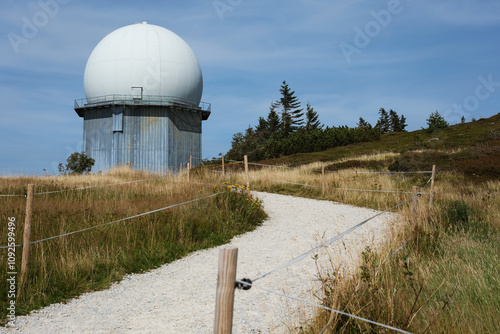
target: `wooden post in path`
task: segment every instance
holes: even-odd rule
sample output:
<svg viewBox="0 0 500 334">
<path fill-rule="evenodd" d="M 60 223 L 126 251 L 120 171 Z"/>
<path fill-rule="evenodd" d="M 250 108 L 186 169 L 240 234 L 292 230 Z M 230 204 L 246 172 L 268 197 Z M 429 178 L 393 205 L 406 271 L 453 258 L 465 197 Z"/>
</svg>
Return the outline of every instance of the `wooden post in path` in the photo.
<svg viewBox="0 0 500 334">
<path fill-rule="evenodd" d="M 223 155 L 222 160 L 222 175 L 224 178 L 225 174 L 225 158 Z"/>
<path fill-rule="evenodd" d="M 191 165 L 189 162 L 187 165 L 187 181 L 190 182 L 190 173 Z"/>
<path fill-rule="evenodd" d="M 237 262 L 238 248 L 228 246 L 220 249 L 219 254 L 218 272 L 216 296 L 216 306 L 215 311 L 214 334 L 232 334 L 233 311 L 234 305 L 235 286 L 237 266 Z"/>
<path fill-rule="evenodd" d="M 434 186 L 436 171 L 436 165 L 433 165 L 432 172 L 431 184 L 430 189 L 430 196 L 429 205 L 431 209 L 433 207 L 434 191 Z"/>
<path fill-rule="evenodd" d="M 31 229 L 33 206 L 34 184 L 28 184 L 27 194 L 26 207 L 25 220 L 23 240 L 23 248 L 21 270 L 21 284 L 25 279 L 28 271 L 29 255 L 31 236 Z"/>
<path fill-rule="evenodd" d="M 417 221 L 417 202 L 418 198 L 415 198 L 417 196 L 418 192 L 418 188 L 417 186 L 413 186 L 412 189 L 413 196 L 412 207 L 412 224 L 415 228 Z"/>
<path fill-rule="evenodd" d="M 325 195 L 326 190 L 325 179 L 325 168 L 323 165 L 322 170 L 322 195 Z"/>
<path fill-rule="evenodd" d="M 246 154 L 244 157 L 245 170 L 246 178 L 246 180 L 248 193 L 250 193 L 250 182 L 249 173 L 248 162 L 248 158 Z"/>
</svg>

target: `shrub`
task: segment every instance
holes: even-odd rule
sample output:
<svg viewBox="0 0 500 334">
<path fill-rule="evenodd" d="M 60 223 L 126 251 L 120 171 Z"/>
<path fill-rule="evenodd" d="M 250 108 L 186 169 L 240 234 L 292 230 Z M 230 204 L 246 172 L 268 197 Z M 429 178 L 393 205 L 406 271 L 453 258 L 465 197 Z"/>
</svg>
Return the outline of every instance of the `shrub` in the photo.
<svg viewBox="0 0 500 334">
<path fill-rule="evenodd" d="M 75 152 L 68 157 L 66 161 L 67 161 L 66 165 L 59 163 L 58 167 L 59 173 L 64 175 L 69 174 L 85 174 L 90 172 L 95 163 L 94 159 L 86 156 L 84 152 L 81 153 Z"/>
<path fill-rule="evenodd" d="M 437 130 L 446 128 L 450 125 L 449 124 L 444 118 L 444 117 L 440 115 L 438 111 L 432 113 L 426 121 L 428 126 L 427 129 L 422 129 L 426 132 L 431 133 Z"/>
</svg>

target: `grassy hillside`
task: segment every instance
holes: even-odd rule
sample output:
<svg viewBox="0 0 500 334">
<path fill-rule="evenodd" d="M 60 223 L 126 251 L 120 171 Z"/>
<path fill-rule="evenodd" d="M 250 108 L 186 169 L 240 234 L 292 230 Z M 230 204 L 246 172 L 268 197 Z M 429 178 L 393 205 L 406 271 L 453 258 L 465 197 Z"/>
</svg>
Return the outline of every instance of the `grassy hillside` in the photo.
<svg viewBox="0 0 500 334">
<path fill-rule="evenodd" d="M 423 186 L 430 176 L 426 174 L 363 174 L 358 171 L 429 171 L 434 163 L 438 166 L 435 205 L 430 209 L 428 194 L 419 199 L 418 222 L 411 226 L 411 210 L 407 204 L 396 211 L 408 222 L 394 230 L 387 245 L 377 251 L 366 249 L 356 275 L 338 275 L 336 259 L 325 259 L 332 266 L 319 268 L 317 279 L 321 282 L 321 289 L 313 293 L 323 305 L 412 332 L 443 333 L 500 333 L 500 185 L 500 114 L 488 119 L 453 126 L 431 134 L 420 131 L 382 135 L 380 141 L 348 146 L 317 153 L 301 154 L 263 162 L 267 164 L 304 168 L 296 169 L 251 166 L 250 177 L 252 189 L 334 201 L 383 210 L 408 199 L 409 194 L 348 191 L 335 188 L 408 191 L 413 186 Z M 250 200 L 240 186 L 229 186 L 246 183 L 241 165 L 226 166 L 227 176 L 208 172 L 218 166 L 201 167 L 191 173 L 192 182 L 174 178 L 162 178 L 139 183 L 37 196 L 35 200 L 32 236 L 35 240 L 104 223 L 232 188 L 227 194 L 174 209 L 35 245 L 31 249 L 30 271 L 22 291 L 16 300 L 18 314 L 92 290 L 105 288 L 125 274 L 149 269 L 183 256 L 193 250 L 225 243 L 234 235 L 251 230 L 263 220 L 264 214 L 256 201 Z M 37 192 L 119 182 L 151 177 L 142 173 L 121 170 L 107 175 L 0 179 L 0 193 L 25 194 L 27 183 L 35 183 Z M 328 312 L 318 312 L 314 319 L 302 319 L 299 325 L 290 325 L 290 333 L 328 333 L 373 333 L 384 332 L 381 328 Z M 17 244 L 21 242 L 25 198 L 21 197 L 1 198 L 1 220 L 7 222 L 9 217 L 16 217 Z M 327 190 L 323 195 L 320 185 L 321 175 L 313 170 L 323 167 L 330 171 L 348 171 L 354 173 L 327 173 Z M 0 314 L 5 318 L 8 286 L 5 280 L 0 285 Z M 386 263 L 384 262 L 393 251 L 406 243 L 404 249 Z M 7 235 L 7 225 L 3 224 L 0 235 Z M 7 264 L 6 252 L 2 252 L 0 260 Z M 0 276 L 5 277 L 7 268 L 3 265 Z M 20 267 L 20 248 L 15 260 Z"/>
<path fill-rule="evenodd" d="M 440 131 L 429 133 L 421 130 L 403 133 L 390 133 L 382 135 L 380 141 L 351 145 L 320 152 L 299 154 L 266 161 L 265 163 L 274 164 L 285 164 L 291 166 L 297 166 L 319 161 L 327 162 L 332 161 L 337 162 L 329 166 L 330 170 L 363 166 L 378 170 L 386 169 L 395 170 L 419 170 L 428 168 L 429 164 L 437 164 L 441 170 L 452 171 L 475 177 L 481 181 L 495 179 L 500 175 L 500 127 L 500 113 L 490 118 L 468 123 L 454 125 Z M 390 157 L 367 166 L 365 161 L 359 161 L 354 157 L 382 152 L 393 152 L 401 154 L 398 158 Z M 348 161 L 338 162 L 347 157 Z"/>
<path fill-rule="evenodd" d="M 435 203 L 431 209 L 428 205 L 428 197 L 424 196 L 419 200 L 418 220 L 415 225 L 405 224 L 393 233 L 390 243 L 376 251 L 368 249 L 362 254 L 364 261 L 359 264 L 359 272 L 353 276 L 338 275 L 336 259 L 328 259 L 332 266 L 320 268 L 317 278 L 321 283 L 321 290 L 314 293 L 318 296 L 318 302 L 326 306 L 415 333 L 500 333 L 500 209 L 500 114 L 487 119 L 452 126 L 436 133 L 417 132 L 384 134 L 380 141 L 347 146 L 322 152 L 289 156 L 264 162 L 270 164 L 311 168 L 325 167 L 331 171 L 428 171 L 434 163 L 438 166 Z M 301 171 L 266 171 L 260 169 L 254 171 L 252 182 L 257 189 L 309 197 L 327 199 L 381 210 L 404 200 L 409 195 L 367 193 L 332 190 L 323 195 L 321 189 L 274 181 L 281 180 L 318 186 L 319 176 Z M 426 177 L 395 175 L 329 174 L 328 184 L 338 188 L 346 188 L 408 190 L 411 185 L 423 185 Z M 385 329 L 327 311 L 319 311 L 313 320 L 305 320 L 298 326 L 291 326 L 292 332 L 313 333 L 386 333 Z M 411 213 L 408 206 L 397 211 L 410 222 Z M 389 261 L 385 262 L 391 253 L 405 243 L 404 248 Z"/>
</svg>

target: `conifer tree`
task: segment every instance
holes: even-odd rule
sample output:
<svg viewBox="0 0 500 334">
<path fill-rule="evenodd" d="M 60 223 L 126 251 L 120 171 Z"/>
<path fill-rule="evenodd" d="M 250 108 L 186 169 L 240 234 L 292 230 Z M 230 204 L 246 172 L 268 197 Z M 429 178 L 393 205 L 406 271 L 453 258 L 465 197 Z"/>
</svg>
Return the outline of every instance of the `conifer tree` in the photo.
<svg viewBox="0 0 500 334">
<path fill-rule="evenodd" d="M 271 134 L 278 132 L 281 126 L 281 124 L 279 116 L 275 109 L 277 108 L 276 104 L 272 104 L 269 111 L 266 122 L 267 122 L 268 128 Z"/>
<path fill-rule="evenodd" d="M 366 128 L 371 129 L 372 127 L 372 125 L 366 121 L 361 117 L 360 116 L 359 122 L 357 124 L 358 127 L 362 128 Z"/>
<path fill-rule="evenodd" d="M 280 89 L 281 97 L 279 101 L 275 104 L 281 106 L 281 118 L 282 132 L 286 135 L 297 130 L 303 123 L 303 118 L 304 113 L 300 103 L 295 95 L 295 91 L 292 91 L 284 80 Z"/>
<path fill-rule="evenodd" d="M 320 121 L 319 120 L 319 115 L 310 104 L 311 103 L 307 102 L 306 107 L 306 111 L 305 115 L 306 119 L 306 123 L 305 127 L 307 131 L 313 130 L 316 129 L 320 129 L 324 126 L 322 126 Z"/>
<path fill-rule="evenodd" d="M 423 130 L 425 130 L 429 133 L 439 129 L 443 129 L 449 126 L 449 123 L 445 120 L 443 116 L 442 117 L 436 109 L 436 112 L 430 114 L 429 118 L 425 121 L 427 121 L 428 128 Z"/>
<path fill-rule="evenodd" d="M 408 125 L 406 122 L 406 119 L 404 115 L 401 115 L 399 123 L 399 127 L 400 126 L 398 130 L 400 132 L 405 132 Z"/>
<path fill-rule="evenodd" d="M 255 132 L 259 140 L 265 140 L 269 138 L 270 136 L 269 125 L 266 119 L 262 117 L 259 117 L 258 124 L 255 129 Z"/>
<path fill-rule="evenodd" d="M 389 114 L 389 132 L 398 132 L 400 128 L 400 119 L 398 115 L 394 110 L 390 109 Z"/>
<path fill-rule="evenodd" d="M 390 124 L 389 115 L 385 109 L 384 108 L 380 108 L 379 110 L 379 114 L 380 116 L 375 127 L 376 128 L 383 134 L 389 132 L 390 128 Z"/>
</svg>

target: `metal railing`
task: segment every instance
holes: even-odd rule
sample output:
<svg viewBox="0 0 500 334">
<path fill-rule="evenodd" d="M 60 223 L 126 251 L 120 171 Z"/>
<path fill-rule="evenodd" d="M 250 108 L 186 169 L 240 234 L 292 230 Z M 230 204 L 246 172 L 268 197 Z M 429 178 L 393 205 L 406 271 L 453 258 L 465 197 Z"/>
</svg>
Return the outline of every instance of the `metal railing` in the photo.
<svg viewBox="0 0 500 334">
<path fill-rule="evenodd" d="M 182 98 L 165 96 L 143 95 L 124 95 L 114 94 L 110 95 L 88 98 L 74 100 L 74 108 L 76 109 L 96 106 L 108 104 L 138 104 L 161 105 L 176 105 L 204 111 L 211 111 L 211 104 L 206 102 L 202 102 L 197 106 L 190 101 Z"/>
</svg>

